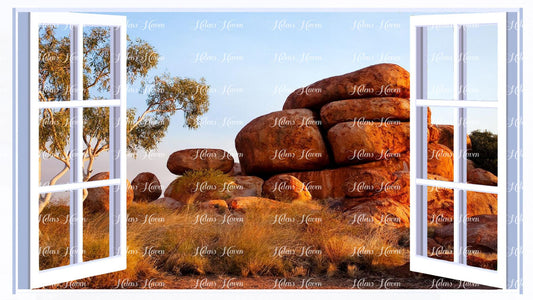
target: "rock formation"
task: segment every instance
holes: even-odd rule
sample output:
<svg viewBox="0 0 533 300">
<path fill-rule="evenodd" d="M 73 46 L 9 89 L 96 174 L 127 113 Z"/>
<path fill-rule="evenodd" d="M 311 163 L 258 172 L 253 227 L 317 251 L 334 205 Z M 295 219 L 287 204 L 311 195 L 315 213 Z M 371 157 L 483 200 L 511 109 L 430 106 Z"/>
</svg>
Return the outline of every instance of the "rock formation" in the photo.
<svg viewBox="0 0 533 300">
<path fill-rule="evenodd" d="M 191 203 L 202 209 L 209 209 L 218 212 L 245 213 L 252 209 L 286 209 L 294 205 L 303 205 L 308 210 L 339 209 L 339 215 L 350 220 L 354 226 L 363 223 L 372 223 L 384 226 L 404 227 L 410 225 L 410 122 L 409 73 L 396 64 L 378 64 L 350 73 L 321 80 L 295 91 L 288 96 L 282 110 L 257 117 L 244 126 L 236 136 L 235 144 L 240 162 L 236 164 L 226 151 L 219 149 L 187 149 L 174 152 L 168 159 L 167 167 L 174 174 L 183 175 L 186 171 L 212 169 L 221 171 L 232 179 L 225 179 L 224 190 L 217 193 L 184 190 L 179 177 L 167 187 L 162 198 L 153 202 L 175 209 Z M 490 252 L 496 250 L 496 233 L 497 195 L 467 191 L 467 217 L 482 219 L 480 223 L 468 223 L 468 246 Z M 453 125 L 432 125 L 431 111 L 428 107 L 427 126 L 427 175 L 428 180 L 454 181 Z M 428 247 L 448 247 L 453 240 L 454 190 L 427 186 L 428 223 L 434 235 L 428 238 Z M 497 176 L 476 166 L 472 161 L 467 160 L 467 183 L 497 186 Z M 149 178 L 141 180 L 136 178 L 135 183 L 151 182 Z M 467 147 L 471 150 L 471 141 L 467 136 Z"/>
<path fill-rule="evenodd" d="M 229 209 L 243 211 L 252 206 L 271 207 L 282 207 L 292 202 L 316 203 L 309 200 L 317 200 L 329 207 L 341 209 L 346 216 L 357 216 L 375 223 L 397 226 L 409 226 L 409 196 L 410 124 L 409 73 L 398 65 L 390 64 L 378 64 L 353 72 L 324 79 L 296 90 L 288 96 L 282 110 L 257 117 L 244 126 L 236 136 L 235 146 L 239 154 L 239 163 L 235 163 L 223 149 L 189 149 L 177 151 L 170 156 L 167 165 L 171 172 L 180 176 L 187 170 L 211 169 L 220 170 L 234 177 L 228 184 L 228 189 L 216 197 L 176 190 L 177 179 L 168 186 L 163 195 L 185 203 L 198 203 L 203 207 L 223 207 L 208 201 L 225 199 Z M 428 107 L 427 154 L 427 179 L 453 181 L 453 126 L 431 124 L 431 112 Z M 444 225 L 453 221 L 453 190 L 428 188 L 428 219 L 435 218 L 442 220 Z M 468 215 L 494 215 L 497 211 L 497 200 L 494 194 L 468 192 Z M 469 183 L 497 185 L 497 177 L 485 170 L 476 167 L 469 160 L 467 175 Z M 467 145 L 471 148 L 471 141 L 467 138 Z"/>
<path fill-rule="evenodd" d="M 158 199 L 162 192 L 161 185 L 158 179 L 155 174 L 148 172 L 139 173 L 132 181 L 131 183 L 134 193 L 134 197 L 133 201 L 140 202 L 150 202 Z"/>
<path fill-rule="evenodd" d="M 91 188 L 87 189 L 88 193 L 86 198 L 83 203 L 84 209 L 90 212 L 101 212 L 109 210 L 109 186 L 103 186 L 101 187 Z M 134 194 L 133 188 L 128 180 L 126 180 L 127 188 L 127 198 L 126 202 L 128 207 L 133 202 Z M 88 181 L 94 181 L 105 180 L 109 179 L 109 172 L 101 172 L 92 176 Z"/>
<path fill-rule="evenodd" d="M 390 64 L 378 64 L 350 73 L 324 79 L 294 91 L 286 99 L 283 110 L 258 117 L 245 126 L 238 135 L 235 142 L 242 168 L 246 174 L 260 176 L 267 179 L 263 187 L 263 196 L 273 199 L 282 199 L 270 191 L 279 178 L 295 178 L 302 183 L 314 199 L 342 203 L 341 208 L 348 214 L 366 214 L 378 224 L 390 217 L 398 222 L 384 222 L 397 226 L 409 226 L 409 178 L 410 134 L 409 73 L 398 65 Z M 453 126 L 431 124 L 431 112 L 428 107 L 428 156 L 427 168 L 429 178 L 448 181 L 453 181 Z M 453 193 L 435 190 L 428 195 L 428 208 L 447 217 L 453 216 Z M 496 202 L 492 195 L 480 193 L 469 193 L 469 209 L 475 214 L 493 214 L 496 210 Z M 468 183 L 497 185 L 497 178 L 489 172 L 468 164 Z M 313 160 L 299 160 L 297 153 L 312 151 L 321 155 L 312 156 Z M 279 157 L 280 150 L 287 155 Z M 285 195 L 281 198 L 299 197 Z"/>
</svg>

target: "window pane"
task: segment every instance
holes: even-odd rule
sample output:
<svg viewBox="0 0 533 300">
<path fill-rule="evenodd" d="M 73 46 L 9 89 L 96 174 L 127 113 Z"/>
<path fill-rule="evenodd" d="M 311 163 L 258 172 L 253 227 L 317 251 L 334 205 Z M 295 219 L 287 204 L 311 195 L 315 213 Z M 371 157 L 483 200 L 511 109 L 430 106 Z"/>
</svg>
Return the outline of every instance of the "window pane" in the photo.
<svg viewBox="0 0 533 300">
<path fill-rule="evenodd" d="M 110 168 L 109 134 L 109 112 L 110 108 L 106 107 L 99 107 L 95 108 L 83 108 L 83 123 L 84 145 L 83 147 L 85 156 L 84 166 L 85 176 L 84 181 L 86 181 L 92 176 L 101 172 L 109 172 Z"/>
<path fill-rule="evenodd" d="M 497 194 L 492 194 L 476 192 L 467 192 L 467 247 L 466 251 L 467 257 L 467 265 L 488 269 L 497 270 L 497 265 Z"/>
<path fill-rule="evenodd" d="M 471 141 L 471 149 L 467 154 L 468 162 L 467 179 L 469 183 L 489 185 L 497 186 L 498 162 L 498 142 L 497 127 L 498 129 L 497 109 L 493 108 L 468 108 L 466 111 L 466 126 L 467 132 Z"/>
<path fill-rule="evenodd" d="M 465 91 L 467 100 L 476 100 L 497 101 L 497 90 L 498 84 L 497 79 L 498 75 L 497 62 L 497 24 L 477 24 L 465 26 L 466 44 L 466 52 L 463 59 L 466 64 L 466 84 Z"/>
<path fill-rule="evenodd" d="M 39 215 L 39 269 L 42 270 L 68 265 L 70 262 L 70 213 L 69 209 L 70 201 L 70 192 L 58 192 L 56 193 L 40 194 L 39 198 L 40 203 L 49 203 L 43 209 Z"/>
<path fill-rule="evenodd" d="M 453 228 L 454 206 L 454 190 L 439 187 L 427 186 L 427 205 L 428 209 L 427 214 L 428 220 L 427 237 L 428 241 L 427 248 L 428 257 L 442 260 L 453 261 L 454 232 Z"/>
<path fill-rule="evenodd" d="M 454 99 L 454 83 L 453 52 L 454 48 L 453 37 L 453 26 L 428 26 L 427 29 L 427 99 L 432 99 L 449 100 Z"/>
<path fill-rule="evenodd" d="M 39 26 L 39 101 L 70 101 L 70 96 L 70 25 L 61 25 L 47 24 Z"/>
<path fill-rule="evenodd" d="M 104 186 L 100 187 L 87 189 L 87 195 L 84 201 L 83 244 L 84 251 L 83 254 L 83 260 L 86 261 L 108 257 L 109 255 L 109 194 L 120 187 L 118 186 Z M 94 176 L 96 180 L 106 179 L 106 173 L 100 173 Z"/>
<path fill-rule="evenodd" d="M 430 107 L 428 112 L 432 115 L 427 119 L 432 121 L 428 126 L 427 163 L 427 173 L 433 176 L 434 179 L 446 181 L 453 181 L 454 172 L 453 165 L 453 152 L 454 114 L 455 108 L 439 107 Z"/>
<path fill-rule="evenodd" d="M 39 162 L 39 171 L 40 185 L 45 186 L 57 184 L 70 183 L 70 166 L 71 162 L 70 145 L 70 109 L 60 109 L 48 108 L 39 110 L 39 151 L 40 155 Z"/>
<path fill-rule="evenodd" d="M 110 41 L 110 26 L 83 26 L 83 41 L 84 47 L 83 52 L 84 56 L 83 63 L 84 68 L 83 99 L 112 99 L 110 88 Z"/>
</svg>

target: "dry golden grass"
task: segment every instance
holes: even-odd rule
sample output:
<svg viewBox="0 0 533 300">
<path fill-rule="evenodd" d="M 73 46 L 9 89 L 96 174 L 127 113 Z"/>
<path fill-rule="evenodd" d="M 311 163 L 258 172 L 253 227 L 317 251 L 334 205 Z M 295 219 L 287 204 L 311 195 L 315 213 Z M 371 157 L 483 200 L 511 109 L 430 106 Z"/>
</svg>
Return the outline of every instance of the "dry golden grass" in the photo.
<svg viewBox="0 0 533 300">
<path fill-rule="evenodd" d="M 93 277 L 83 280 L 86 287 L 95 288 L 114 288 L 120 280 L 141 281 L 147 279 L 171 280 L 183 275 L 272 276 L 325 276 L 354 277 L 362 270 L 366 271 L 379 270 L 404 264 L 408 261 L 408 247 L 399 245 L 401 238 L 409 230 L 389 227 L 381 227 L 371 224 L 350 224 L 350 218 L 345 217 L 339 212 L 325 209 L 317 210 L 305 205 L 294 204 L 288 207 L 267 209 L 263 208 L 250 209 L 244 214 L 226 212 L 221 214 L 213 210 L 202 210 L 194 206 L 175 211 L 151 204 L 133 203 L 128 210 L 128 268 L 123 271 Z M 85 215 L 84 248 L 84 259 L 88 260 L 108 256 L 108 224 L 107 213 Z M 41 224 L 41 247 L 68 247 L 68 224 L 56 223 Z M 56 256 L 49 257 L 41 256 L 40 267 L 44 269 L 68 264 L 68 257 Z M 68 206 L 49 206 L 41 213 L 57 216 L 68 214 Z M 202 247 L 212 253 L 203 256 L 194 254 Z M 229 224 L 221 224 L 223 219 L 229 216 L 236 218 Z M 222 255 L 225 248 L 234 250 L 231 256 Z M 284 255 L 273 255 L 281 249 L 285 250 Z M 194 224 L 204 216 L 204 224 Z M 301 222 L 303 216 L 309 222 Z M 282 221 L 275 223 L 276 218 Z"/>
</svg>

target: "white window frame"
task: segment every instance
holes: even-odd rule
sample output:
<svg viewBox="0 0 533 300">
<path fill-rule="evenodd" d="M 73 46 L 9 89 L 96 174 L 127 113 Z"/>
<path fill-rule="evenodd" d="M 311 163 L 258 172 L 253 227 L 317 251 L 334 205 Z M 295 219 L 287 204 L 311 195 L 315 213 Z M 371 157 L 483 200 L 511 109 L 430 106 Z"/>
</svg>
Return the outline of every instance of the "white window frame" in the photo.
<svg viewBox="0 0 533 300">
<path fill-rule="evenodd" d="M 518 13 L 495 13 L 426 15 L 412 16 L 410 21 L 411 75 L 411 164 L 410 172 L 411 180 L 410 191 L 411 195 L 410 267 L 413 271 L 503 288 L 513 289 L 518 288 L 517 283 L 520 251 L 508 256 L 508 249 L 520 249 L 518 230 L 518 224 L 511 224 L 508 220 L 515 217 L 519 220 L 518 200 L 521 195 L 519 189 L 509 187 L 520 185 L 520 156 L 508 159 L 507 154 L 520 149 L 520 129 L 516 126 L 508 127 L 508 122 L 520 119 L 520 99 L 518 94 L 508 94 L 508 87 L 519 87 L 519 64 L 508 59 L 509 54 L 519 54 L 519 29 L 513 28 L 518 22 Z M 466 155 L 454 155 L 454 182 L 427 179 L 427 106 L 449 107 L 454 109 L 454 153 L 466 153 L 466 144 L 465 107 L 497 108 L 498 126 L 498 186 L 489 186 L 466 183 Z M 466 65 L 461 58 L 466 49 L 464 24 L 497 24 L 497 99 L 486 99 L 489 101 L 470 101 L 465 99 L 466 73 Z M 466 191 L 472 191 L 497 194 L 498 224 L 497 270 L 489 270 L 466 265 L 467 238 L 466 234 Z M 452 25 L 454 30 L 454 99 L 427 100 L 427 26 Z M 427 257 L 427 186 L 454 189 L 454 261 L 452 262 Z"/>
<path fill-rule="evenodd" d="M 27 172 L 19 171 L 18 204 L 18 289 L 35 288 L 126 269 L 126 99 L 126 33 L 127 25 L 125 16 L 71 13 L 27 12 L 18 15 L 19 50 L 18 71 L 19 125 L 18 168 Z M 70 101 L 38 102 L 38 92 L 39 28 L 40 24 L 60 24 L 71 25 L 70 40 L 70 67 L 71 97 Z M 47 186 L 40 186 L 38 172 L 39 110 L 43 108 L 70 108 L 70 117 L 71 129 L 70 144 L 71 158 L 70 183 Z M 70 265 L 43 270 L 39 270 L 39 204 L 37 200 L 40 193 L 70 191 Z M 83 28 L 85 26 L 110 26 L 110 79 L 111 100 L 83 100 Z M 87 107 L 109 107 L 110 179 L 83 183 L 83 162 L 81 158 L 83 151 L 83 110 Z M 84 262 L 82 252 L 77 250 L 83 248 L 83 189 L 103 186 L 109 186 L 109 257 Z"/>
</svg>

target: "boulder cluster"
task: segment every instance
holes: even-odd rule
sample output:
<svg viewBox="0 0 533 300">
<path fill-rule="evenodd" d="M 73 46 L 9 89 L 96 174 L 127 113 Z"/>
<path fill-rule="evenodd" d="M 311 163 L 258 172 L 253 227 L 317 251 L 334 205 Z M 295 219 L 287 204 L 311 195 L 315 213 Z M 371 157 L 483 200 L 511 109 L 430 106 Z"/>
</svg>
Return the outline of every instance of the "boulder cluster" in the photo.
<svg viewBox="0 0 533 300">
<path fill-rule="evenodd" d="M 277 178 L 281 176 L 292 176 L 301 182 L 315 199 L 324 200 L 350 214 L 359 214 L 378 222 L 391 222 L 401 226 L 409 226 L 409 167 L 410 129 L 409 72 L 395 64 L 378 64 L 350 73 L 321 80 L 295 91 L 288 96 L 282 110 L 258 117 L 246 125 L 238 134 L 235 142 L 243 172 L 267 178 Z M 435 125 L 431 123 L 431 112 L 428 107 L 428 176 L 435 179 L 452 181 L 453 175 L 453 125 Z M 453 216 L 453 194 L 430 193 L 428 203 L 431 217 L 433 211 L 443 213 L 446 220 Z M 469 215 L 495 213 L 496 199 L 492 195 L 476 193 L 475 201 L 469 201 Z M 468 181 L 472 183 L 497 185 L 497 178 L 490 172 L 477 168 L 469 160 Z"/>
<path fill-rule="evenodd" d="M 239 163 L 227 152 L 221 149 L 187 149 L 174 152 L 168 158 L 167 169 L 175 175 L 184 175 L 187 171 L 216 170 L 231 177 L 223 192 L 216 195 L 201 190 L 210 188 L 209 184 L 199 189 L 183 189 L 179 177 L 168 186 L 160 199 L 162 191 L 158 180 L 153 173 L 141 173 L 131 182 L 135 201 L 153 201 L 172 208 L 178 208 L 192 202 L 204 207 L 222 209 L 245 210 L 248 205 L 261 205 L 265 207 L 282 206 L 290 202 L 319 203 L 324 207 L 341 210 L 345 215 L 354 215 L 353 219 L 397 226 L 409 226 L 410 92 L 409 72 L 396 64 L 377 64 L 349 73 L 324 79 L 296 90 L 288 96 L 281 110 L 257 117 L 242 128 L 235 140 Z M 431 123 L 431 112 L 428 107 L 427 134 L 428 148 L 428 179 L 453 181 L 453 126 L 445 124 L 437 125 Z M 453 191 L 428 187 L 428 220 L 440 220 L 443 227 L 453 222 Z M 497 211 L 496 195 L 468 191 L 468 217 L 483 215 L 495 215 Z M 488 171 L 478 168 L 469 159 L 467 174 L 468 183 L 497 185 L 497 177 Z M 436 232 L 435 240 L 445 241 L 450 237 L 443 237 L 449 230 L 445 228 Z M 472 147 L 469 137 L 466 146 Z M 491 216 L 482 220 L 494 220 Z"/>
</svg>

